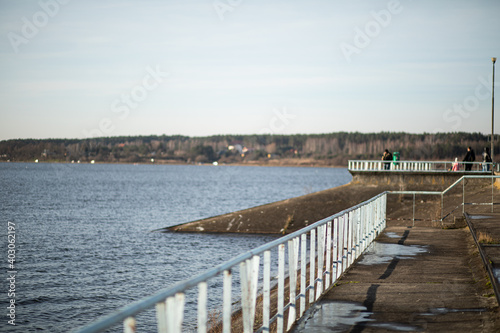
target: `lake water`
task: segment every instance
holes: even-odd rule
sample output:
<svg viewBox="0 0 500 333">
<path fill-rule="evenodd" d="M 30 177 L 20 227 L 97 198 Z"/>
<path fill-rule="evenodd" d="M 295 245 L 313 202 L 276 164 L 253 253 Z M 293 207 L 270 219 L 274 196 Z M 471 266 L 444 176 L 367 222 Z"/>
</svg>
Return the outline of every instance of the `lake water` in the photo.
<svg viewBox="0 0 500 333">
<path fill-rule="evenodd" d="M 42 330 L 50 332 L 65 332 L 88 323 L 123 306 L 175 283 L 193 276 L 275 238 L 276 236 L 157 233 L 151 230 L 298 196 L 348 183 L 352 178 L 346 169 L 322 168 L 223 166 L 119 165 L 6 163 L 0 163 L 1 215 L 3 235 L 0 242 L 3 263 L 0 332 L 32 332 Z M 8 267 L 8 226 L 14 227 L 16 249 L 14 267 Z M 8 304 L 15 299 L 15 327 L 8 324 Z M 15 295 L 8 296 L 9 277 L 15 274 Z"/>
</svg>

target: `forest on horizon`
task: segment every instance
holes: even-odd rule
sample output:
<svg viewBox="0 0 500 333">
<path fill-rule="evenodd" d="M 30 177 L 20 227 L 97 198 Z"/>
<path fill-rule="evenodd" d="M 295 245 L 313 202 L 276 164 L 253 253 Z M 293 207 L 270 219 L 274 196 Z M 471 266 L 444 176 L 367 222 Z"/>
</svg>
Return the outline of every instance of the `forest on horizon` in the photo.
<svg viewBox="0 0 500 333">
<path fill-rule="evenodd" d="M 92 161 L 107 163 L 208 163 L 217 162 L 223 164 L 270 164 L 315 165 L 346 166 L 349 159 L 370 159 L 379 160 L 384 150 L 400 153 L 401 160 L 453 160 L 457 157 L 461 161 L 469 145 L 476 151 L 476 161 L 480 161 L 484 147 L 490 147 L 490 136 L 479 133 L 467 133 L 463 132 L 410 134 L 402 132 L 359 133 L 338 132 L 325 134 L 266 135 L 218 135 L 203 137 L 192 137 L 177 135 L 169 136 L 163 135 L 107 137 L 80 139 L 17 139 L 0 141 L 0 162 L 31 162 L 35 160 L 42 162 L 88 162 Z M 500 149 L 495 147 L 494 157 L 498 155 Z"/>
</svg>

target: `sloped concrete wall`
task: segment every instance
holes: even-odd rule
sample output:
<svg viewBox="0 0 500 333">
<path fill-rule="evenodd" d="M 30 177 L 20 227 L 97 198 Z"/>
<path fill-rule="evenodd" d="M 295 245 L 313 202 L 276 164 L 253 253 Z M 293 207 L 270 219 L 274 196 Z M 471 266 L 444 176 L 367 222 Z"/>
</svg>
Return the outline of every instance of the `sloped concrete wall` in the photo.
<svg viewBox="0 0 500 333">
<path fill-rule="evenodd" d="M 352 184 L 387 187 L 395 187 L 400 190 L 404 190 L 413 191 L 411 190 L 442 191 L 448 187 L 464 175 L 491 175 L 491 172 L 452 172 L 445 171 L 441 172 L 437 171 L 430 172 L 408 171 L 350 171 L 353 177 Z"/>
</svg>

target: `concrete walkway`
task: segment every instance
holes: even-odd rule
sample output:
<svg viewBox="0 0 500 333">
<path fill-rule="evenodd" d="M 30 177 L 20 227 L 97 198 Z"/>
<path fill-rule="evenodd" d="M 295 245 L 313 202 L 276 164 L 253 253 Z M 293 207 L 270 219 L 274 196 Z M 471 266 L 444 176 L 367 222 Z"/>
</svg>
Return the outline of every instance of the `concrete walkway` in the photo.
<svg viewBox="0 0 500 333">
<path fill-rule="evenodd" d="M 468 229 L 445 229 L 426 227 L 389 226 L 363 256 L 329 292 L 309 311 L 308 316 L 303 317 L 293 332 L 461 332 L 500 332 L 500 318 L 495 297 L 479 254 Z M 500 231 L 500 218 L 497 225 Z"/>
</svg>

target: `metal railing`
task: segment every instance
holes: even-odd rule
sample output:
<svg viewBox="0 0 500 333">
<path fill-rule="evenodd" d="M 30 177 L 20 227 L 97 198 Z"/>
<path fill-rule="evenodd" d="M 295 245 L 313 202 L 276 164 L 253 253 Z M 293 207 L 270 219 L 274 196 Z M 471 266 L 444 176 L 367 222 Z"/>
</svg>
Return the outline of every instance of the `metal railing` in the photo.
<svg viewBox="0 0 500 333">
<path fill-rule="evenodd" d="M 293 233 L 249 251 L 196 277 L 184 281 L 125 307 L 83 328 L 75 331 L 81 333 L 100 332 L 123 323 L 124 331 L 128 333 L 136 332 L 136 316 L 149 309 L 156 307 L 156 323 L 158 332 L 178 333 L 182 331 L 186 300 L 186 291 L 198 287 L 197 299 L 190 300 L 197 303 L 197 332 L 205 332 L 209 329 L 207 321 L 207 304 L 208 292 L 207 283 L 210 279 L 222 278 L 222 332 L 254 332 L 254 325 L 261 326 L 255 328 L 257 332 L 270 332 L 272 324 L 278 333 L 287 331 L 322 294 L 335 283 L 386 226 L 386 215 L 387 193 L 384 192 L 360 204 L 324 219 Z M 241 326 L 237 328 L 232 327 L 236 321 L 232 308 L 232 273 L 239 268 L 240 280 Z M 271 286 L 271 268 L 277 267 L 277 285 Z M 286 284 L 285 270 L 288 266 L 288 284 Z M 278 253 L 277 258 L 271 258 L 271 251 Z M 210 292 L 221 292 L 217 289 Z M 259 321 L 255 319 L 259 313 Z M 263 258 L 263 265 L 259 264 Z M 276 302 L 271 306 L 271 301 Z"/>
<path fill-rule="evenodd" d="M 436 191 L 387 191 L 388 194 L 395 195 L 412 195 L 412 220 L 413 226 L 415 226 L 415 222 L 416 218 L 415 219 L 416 209 L 416 195 L 431 195 L 429 196 L 436 195 L 441 195 L 442 197 L 442 192 Z"/>
<path fill-rule="evenodd" d="M 417 171 L 434 172 L 438 171 L 440 172 L 447 171 L 467 171 L 484 172 L 491 171 L 492 166 L 499 172 L 500 165 L 492 163 L 474 162 L 458 162 L 458 166 L 455 170 L 453 167 L 457 162 L 453 161 L 392 161 L 370 160 L 349 160 L 348 165 L 348 170 L 355 171 Z M 467 164 L 470 168 L 470 171 L 466 169 Z"/>
<path fill-rule="evenodd" d="M 434 221 L 443 223 L 444 220 L 453 213 L 453 211 L 461 207 L 462 207 L 461 214 L 462 216 L 465 212 L 465 206 L 491 206 L 491 210 L 493 213 L 493 208 L 495 204 L 500 204 L 500 203 L 495 203 L 494 198 L 494 184 L 496 179 L 500 178 L 500 176 L 469 175 L 463 175 L 447 188 L 442 191 L 387 191 L 387 194 L 394 195 L 412 195 L 412 218 L 413 226 L 415 225 L 416 203 L 416 196 L 440 196 L 440 217 Z M 491 180 L 491 202 L 466 202 L 466 190 L 465 185 L 467 180 Z M 444 199 L 446 195 L 459 186 L 462 186 L 460 195 L 462 200 L 454 206 L 452 210 L 445 213 L 444 208 Z"/>
<path fill-rule="evenodd" d="M 444 195 L 446 194 L 454 188 L 461 183 L 462 185 L 462 204 L 461 202 L 462 210 L 462 214 L 465 213 L 465 205 L 476 205 L 491 206 L 492 211 L 493 213 L 493 208 L 495 204 L 494 199 L 494 183 L 496 179 L 500 178 L 500 176 L 479 176 L 469 175 L 467 176 L 463 176 L 455 182 L 442 192 L 441 197 L 441 210 L 442 220 L 446 217 L 443 215 L 444 199 Z M 468 179 L 487 179 L 485 180 L 491 179 L 491 202 L 484 202 L 480 203 L 470 202 L 466 202 L 465 181 Z"/>
</svg>

